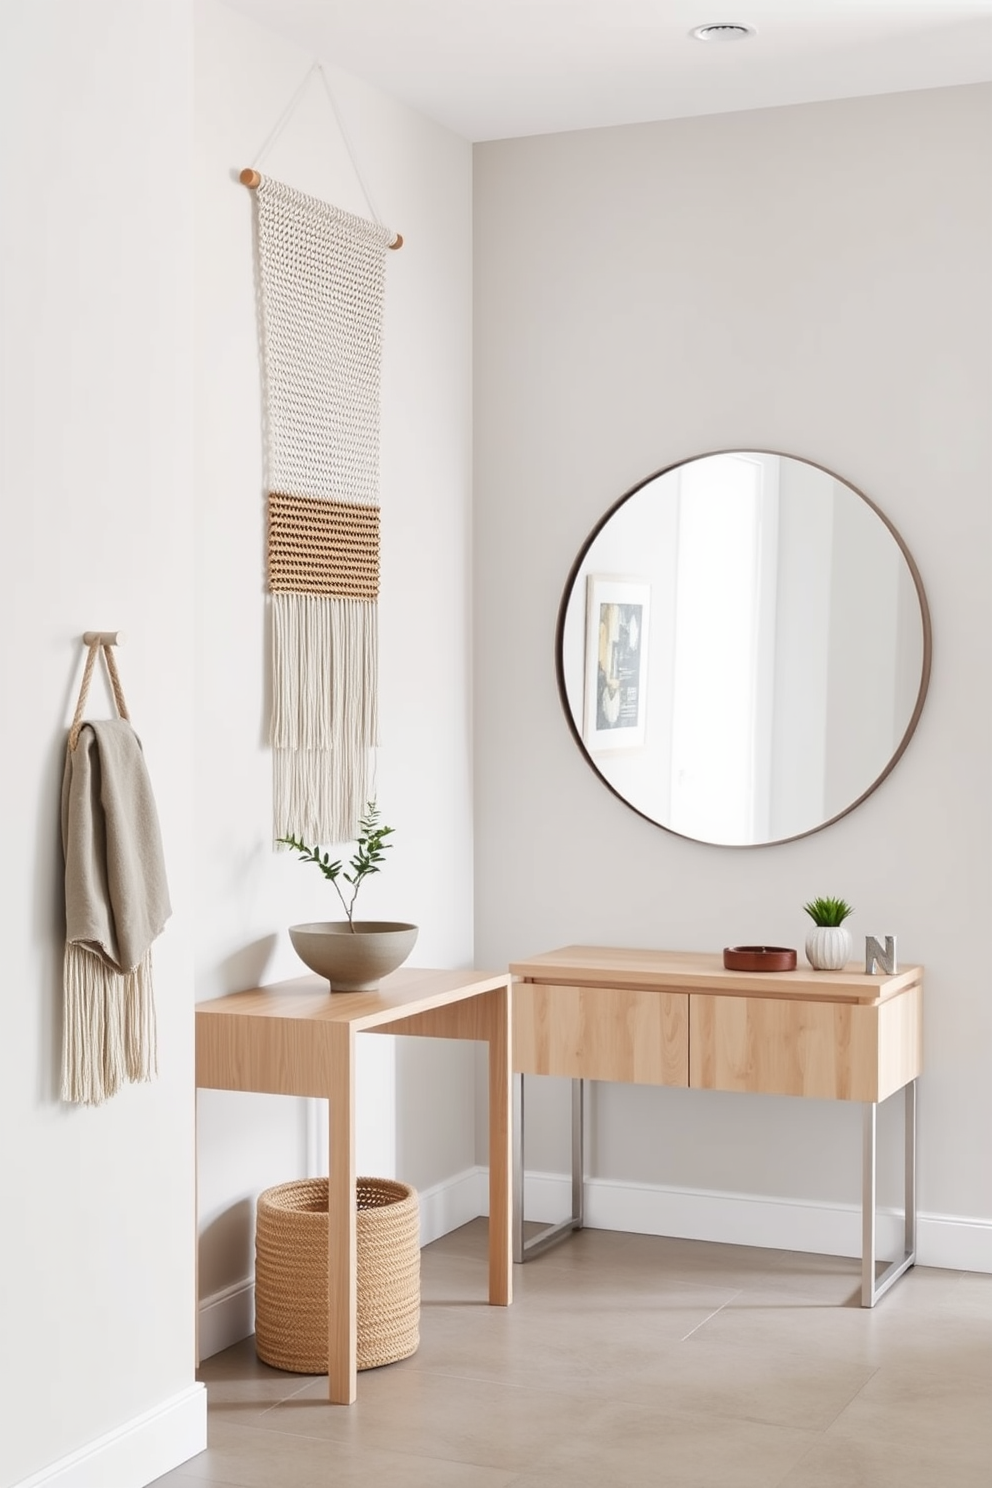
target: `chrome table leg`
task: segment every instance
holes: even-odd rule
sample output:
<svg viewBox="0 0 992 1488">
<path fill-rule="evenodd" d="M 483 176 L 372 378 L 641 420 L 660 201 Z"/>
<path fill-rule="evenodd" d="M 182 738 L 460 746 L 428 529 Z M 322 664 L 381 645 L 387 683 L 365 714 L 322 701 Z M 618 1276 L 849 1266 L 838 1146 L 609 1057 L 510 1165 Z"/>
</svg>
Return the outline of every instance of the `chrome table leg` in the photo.
<svg viewBox="0 0 992 1488">
<path fill-rule="evenodd" d="M 583 1226 L 583 1182 L 584 1148 L 583 1079 L 573 1079 L 571 1105 L 572 1197 L 572 1212 L 566 1219 L 546 1227 L 525 1240 L 524 1235 L 524 1075 L 516 1072 L 513 1077 L 513 1142 L 512 1147 L 513 1259 L 517 1264 L 532 1258 Z"/>
<path fill-rule="evenodd" d="M 862 1270 L 861 1306 L 872 1308 L 880 1298 L 916 1261 L 916 1108 L 917 1100 L 916 1081 L 912 1080 L 905 1086 L 904 1175 L 904 1255 L 893 1261 L 876 1277 L 876 1165 L 877 1103 L 865 1102 L 863 1110 Z"/>
</svg>

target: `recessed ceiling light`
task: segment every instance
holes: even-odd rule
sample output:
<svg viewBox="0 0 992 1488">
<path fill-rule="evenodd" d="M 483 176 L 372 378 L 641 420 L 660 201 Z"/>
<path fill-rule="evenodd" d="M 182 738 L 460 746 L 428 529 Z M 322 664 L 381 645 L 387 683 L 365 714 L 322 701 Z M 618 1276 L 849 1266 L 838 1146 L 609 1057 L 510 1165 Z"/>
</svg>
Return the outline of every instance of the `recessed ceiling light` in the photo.
<svg viewBox="0 0 992 1488">
<path fill-rule="evenodd" d="M 693 38 L 702 41 L 733 41 L 746 39 L 756 34 L 755 28 L 739 23 L 716 23 L 699 26 L 690 33 Z"/>
</svg>

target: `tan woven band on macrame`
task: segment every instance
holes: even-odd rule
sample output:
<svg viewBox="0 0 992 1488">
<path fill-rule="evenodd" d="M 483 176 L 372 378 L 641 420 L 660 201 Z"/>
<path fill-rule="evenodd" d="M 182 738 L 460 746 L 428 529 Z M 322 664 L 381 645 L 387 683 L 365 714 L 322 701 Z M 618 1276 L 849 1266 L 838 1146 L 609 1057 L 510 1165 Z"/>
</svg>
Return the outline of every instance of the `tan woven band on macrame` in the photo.
<svg viewBox="0 0 992 1488">
<path fill-rule="evenodd" d="M 272 592 L 286 591 L 375 601 L 379 590 L 379 543 L 380 515 L 378 505 L 346 503 L 271 493 L 268 502 L 268 582 Z"/>
</svg>

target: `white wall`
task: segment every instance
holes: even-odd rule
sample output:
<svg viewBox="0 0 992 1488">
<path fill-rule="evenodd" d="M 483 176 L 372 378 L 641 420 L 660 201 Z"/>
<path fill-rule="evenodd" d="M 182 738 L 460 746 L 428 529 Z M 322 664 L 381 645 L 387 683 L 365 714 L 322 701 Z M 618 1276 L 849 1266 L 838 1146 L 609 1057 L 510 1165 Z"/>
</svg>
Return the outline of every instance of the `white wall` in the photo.
<svg viewBox="0 0 992 1488">
<path fill-rule="evenodd" d="M 0 15 L 0 109 L 2 394 L 0 398 L 4 571 L 0 594 L 0 690 L 4 712 L 0 785 L 7 860 L 4 882 L 4 1019 L 0 1050 L 0 1335 L 0 1485 L 47 1482 L 56 1469 L 65 1488 L 84 1482 L 115 1488 L 151 1480 L 203 1447 L 206 1421 L 204 1391 L 194 1382 L 193 955 L 193 633 L 191 374 L 192 331 L 191 164 L 192 22 L 188 0 L 45 0 L 5 4 Z M 63 1106 L 58 1097 L 64 923 L 59 798 L 66 740 L 83 666 L 82 632 L 90 628 L 124 630 L 120 667 L 126 700 L 145 750 L 161 820 L 174 915 L 153 949 L 161 1076 L 93 1109 Z M 96 679 L 88 716 L 110 713 L 108 688 Z"/>
<path fill-rule="evenodd" d="M 257 152 L 312 59 L 212 3 L 181 0 L 51 0 L 5 7 L 2 33 L 3 459 L 8 565 L 3 589 L 4 811 L 18 869 L 5 883 L 9 1015 L 0 1053 L 4 1238 L 0 1485 L 129 1488 L 152 1479 L 203 1447 L 206 1400 L 195 1382 L 194 999 L 301 971 L 285 934 L 289 922 L 332 914 L 322 880 L 271 850 L 259 386 L 251 255 L 251 199 L 233 177 Z M 380 803 L 398 833 L 388 873 L 363 891 L 368 910 L 420 922 L 419 964 L 458 965 L 472 961 L 472 752 L 470 700 L 471 158 L 470 147 L 329 67 L 374 205 L 407 239 L 389 265 L 384 362 Z M 80 678 L 83 629 L 123 628 L 122 679 L 157 789 L 175 913 L 156 949 L 161 1077 L 91 1112 L 63 1108 L 57 1098 L 63 922 L 58 804 L 66 732 Z M 366 1052 L 359 1160 L 415 1182 L 448 1224 L 477 1211 L 471 1049 L 379 1039 Z M 200 1293 L 221 1295 L 212 1330 L 251 1322 L 243 1304 L 252 1268 L 252 1205 L 260 1187 L 298 1172 L 312 1159 L 312 1114 L 285 1101 L 205 1095 L 200 1108 Z M 272 172 L 354 210 L 367 210 L 325 98 L 312 86 L 298 120 L 264 162 Z M 109 708 L 98 682 L 92 708 Z"/>
<path fill-rule="evenodd" d="M 457 966 L 472 964 L 472 802 L 470 542 L 471 420 L 471 147 L 384 95 L 211 0 L 196 7 L 197 550 L 197 904 L 196 991 L 199 999 L 305 972 L 287 937 L 292 922 L 339 917 L 338 901 L 317 872 L 272 849 L 261 412 L 252 248 L 252 197 L 235 179 L 250 164 L 306 192 L 367 216 L 371 213 L 318 74 L 264 159 L 257 156 L 315 60 L 323 62 L 363 181 L 382 220 L 405 236 L 402 250 L 387 255 L 382 406 L 379 804 L 396 837 L 384 873 L 364 886 L 359 904 L 367 916 L 413 920 L 422 928 L 411 964 Z M 262 1187 L 298 1176 L 313 1164 L 306 1104 L 280 1098 L 204 1092 L 199 1095 L 201 1348 L 208 1353 L 250 1328 L 253 1206 Z M 421 1192 L 422 1212 L 474 1216 L 478 1191 L 473 1124 L 474 1061 L 469 1047 L 379 1038 L 360 1041 L 358 1170 L 404 1178 Z"/>
<path fill-rule="evenodd" d="M 990 224 L 987 159 L 992 88 L 979 86 L 485 144 L 475 149 L 476 895 L 476 955 L 494 965 L 574 941 L 709 950 L 740 942 L 803 946 L 806 897 L 841 893 L 855 905 L 854 936 L 896 932 L 901 959 L 926 965 L 925 1073 L 920 1094 L 921 1256 L 937 1264 L 992 1265 L 992 1176 L 986 1140 L 992 1117 L 988 1063 L 992 1018 L 981 940 L 990 888 L 989 582 Z M 826 831 L 788 845 L 730 850 L 680 840 L 638 818 L 605 790 L 576 751 L 556 698 L 553 641 L 558 600 L 575 553 L 602 512 L 648 473 L 704 451 L 737 447 L 781 450 L 828 466 L 869 495 L 898 527 L 921 568 L 934 623 L 934 675 L 919 729 L 895 771 L 862 807 Z M 831 1248 L 858 1244 L 860 1126 L 857 1109 L 820 1103 L 603 1085 L 592 1090 L 589 1162 L 592 1221 Z M 565 1091 L 531 1081 L 527 1168 L 560 1176 L 568 1160 Z M 890 1152 L 880 1197 L 888 1205 L 901 1197 Z M 884 1143 L 897 1146 L 899 1113 L 882 1123 Z M 699 1191 L 745 1197 L 706 1207 Z"/>
</svg>

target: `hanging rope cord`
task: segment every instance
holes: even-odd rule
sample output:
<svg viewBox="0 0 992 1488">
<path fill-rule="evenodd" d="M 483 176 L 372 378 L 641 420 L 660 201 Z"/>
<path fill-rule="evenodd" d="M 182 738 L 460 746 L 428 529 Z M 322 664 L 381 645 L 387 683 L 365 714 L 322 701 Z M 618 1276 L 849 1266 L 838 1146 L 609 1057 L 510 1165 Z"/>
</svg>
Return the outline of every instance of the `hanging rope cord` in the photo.
<svg viewBox="0 0 992 1488">
<path fill-rule="evenodd" d="M 75 712 L 69 734 L 69 749 L 74 752 L 77 746 L 96 657 L 99 651 L 103 652 L 119 716 L 127 722 L 131 719 L 125 702 L 119 674 L 111 646 L 96 641 L 89 646 Z"/>
<path fill-rule="evenodd" d="M 319 75 L 332 110 L 338 130 L 344 143 L 352 168 L 374 221 L 379 225 L 383 225 L 360 167 L 340 110 L 322 63 L 318 61 L 312 64 L 255 157 L 258 168 L 281 135 L 301 102 L 315 73 Z M 390 246 L 400 247 L 402 239 L 398 234 L 396 243 Z"/>
</svg>

